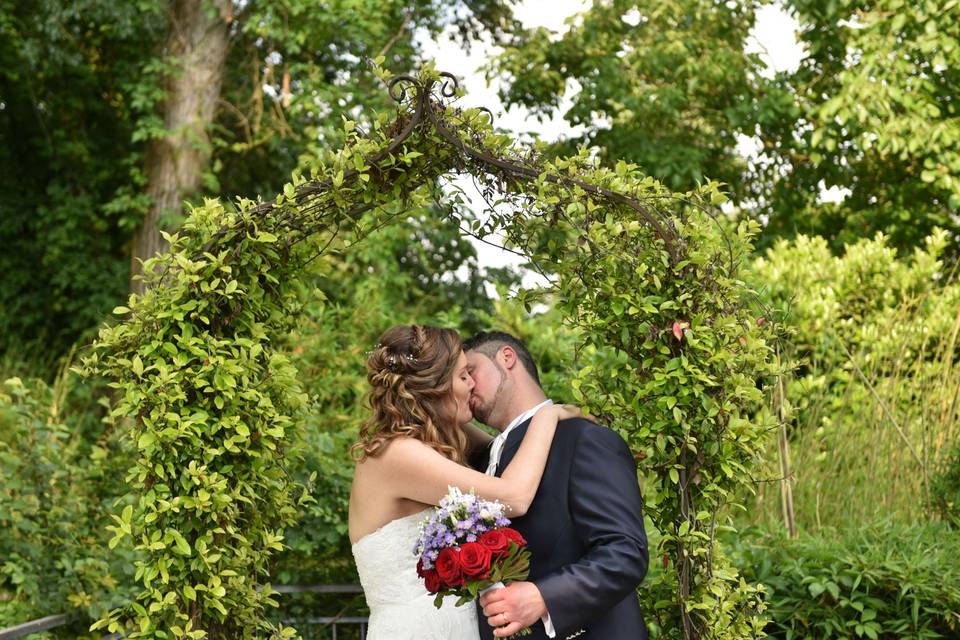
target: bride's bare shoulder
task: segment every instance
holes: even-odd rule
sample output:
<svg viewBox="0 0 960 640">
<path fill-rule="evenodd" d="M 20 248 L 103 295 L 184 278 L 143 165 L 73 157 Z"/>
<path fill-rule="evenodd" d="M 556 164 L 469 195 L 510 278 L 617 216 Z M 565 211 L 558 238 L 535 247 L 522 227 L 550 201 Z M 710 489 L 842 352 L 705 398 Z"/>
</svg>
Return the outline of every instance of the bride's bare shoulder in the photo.
<svg viewBox="0 0 960 640">
<path fill-rule="evenodd" d="M 410 437 L 397 437 L 384 444 L 376 456 L 369 456 L 357 465 L 367 464 L 374 467 L 385 465 L 390 465 L 413 458 L 419 458 L 425 455 L 429 455 L 433 450 L 420 440 Z"/>
<path fill-rule="evenodd" d="M 384 446 L 383 457 L 392 458 L 400 456 L 421 455 L 425 452 L 434 451 L 430 447 L 420 440 L 412 437 L 397 437 L 392 439 Z"/>
</svg>

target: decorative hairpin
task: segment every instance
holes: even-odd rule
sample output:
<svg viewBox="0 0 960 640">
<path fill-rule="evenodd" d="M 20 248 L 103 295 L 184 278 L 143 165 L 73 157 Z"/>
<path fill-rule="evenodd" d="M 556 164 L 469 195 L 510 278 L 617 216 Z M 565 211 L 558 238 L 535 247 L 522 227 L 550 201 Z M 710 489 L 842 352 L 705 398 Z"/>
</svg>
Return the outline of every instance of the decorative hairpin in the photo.
<svg viewBox="0 0 960 640">
<path fill-rule="evenodd" d="M 398 356 L 390 355 L 387 361 L 387 366 L 391 371 L 396 373 L 399 369 L 399 365 Z M 406 354 L 402 356 L 399 356 L 408 362 L 408 363 L 412 363 L 416 362 L 416 358 L 415 358 L 410 354 Z"/>
</svg>

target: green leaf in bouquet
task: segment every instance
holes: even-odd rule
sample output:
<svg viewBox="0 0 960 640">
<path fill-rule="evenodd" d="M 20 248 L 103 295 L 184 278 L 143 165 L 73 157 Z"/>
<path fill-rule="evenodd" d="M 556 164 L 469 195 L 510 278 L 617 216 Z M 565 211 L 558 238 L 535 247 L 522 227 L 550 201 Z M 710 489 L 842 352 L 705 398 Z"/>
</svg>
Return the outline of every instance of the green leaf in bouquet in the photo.
<svg viewBox="0 0 960 640">
<path fill-rule="evenodd" d="M 499 580 L 505 583 L 516 581 L 526 580 L 529 575 L 529 551 L 522 547 L 511 542 L 510 550 L 502 563 L 498 569 Z"/>
<path fill-rule="evenodd" d="M 483 587 L 486 581 L 481 582 L 479 581 L 471 581 L 466 584 L 471 599 L 475 599 L 480 591 Z"/>
</svg>

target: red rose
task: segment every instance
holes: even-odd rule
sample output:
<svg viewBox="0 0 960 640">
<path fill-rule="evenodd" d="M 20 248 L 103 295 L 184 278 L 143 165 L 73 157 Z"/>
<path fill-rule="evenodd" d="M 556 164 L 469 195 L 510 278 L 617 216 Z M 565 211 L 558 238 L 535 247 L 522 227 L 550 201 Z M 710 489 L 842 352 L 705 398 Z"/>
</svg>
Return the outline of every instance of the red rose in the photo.
<svg viewBox="0 0 960 640">
<path fill-rule="evenodd" d="M 520 546 L 523 546 L 527 544 L 527 542 L 519 532 L 512 528 L 508 527 L 501 528 L 501 530 L 509 541 L 513 542 Z"/>
<path fill-rule="evenodd" d="M 436 570 L 444 584 L 451 587 L 459 586 L 463 584 L 463 577 L 461 571 L 460 560 L 457 549 L 449 547 L 440 551 L 436 563 Z"/>
<path fill-rule="evenodd" d="M 491 554 L 499 556 L 504 555 L 509 551 L 509 539 L 505 534 L 502 529 L 495 529 L 482 534 L 479 539 L 479 542 L 490 551 Z"/>
<path fill-rule="evenodd" d="M 437 571 L 432 569 L 424 571 L 423 577 L 425 586 L 427 590 L 430 594 L 435 594 L 441 589 L 441 580 Z"/>
<path fill-rule="evenodd" d="M 424 577 L 423 562 L 422 558 L 419 558 L 416 567 L 416 572 L 418 576 L 418 577 L 422 578 Z"/>
<path fill-rule="evenodd" d="M 491 554 L 489 550 L 482 544 L 474 542 L 473 543 L 467 542 L 460 546 L 460 561 L 464 575 L 469 578 L 482 579 L 489 577 Z"/>
</svg>

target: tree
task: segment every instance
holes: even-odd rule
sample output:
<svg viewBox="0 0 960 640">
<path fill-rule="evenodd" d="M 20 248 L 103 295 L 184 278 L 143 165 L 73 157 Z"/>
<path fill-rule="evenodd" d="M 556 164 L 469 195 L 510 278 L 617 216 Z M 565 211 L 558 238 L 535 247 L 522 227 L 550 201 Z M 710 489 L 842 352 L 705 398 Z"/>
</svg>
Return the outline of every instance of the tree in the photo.
<svg viewBox="0 0 960 640">
<path fill-rule="evenodd" d="M 11 249 L 0 256 L 0 326 L 4 349 L 28 350 L 30 358 L 55 357 L 94 327 L 127 292 L 131 264 L 162 245 L 159 229 L 174 230 L 184 218 L 183 199 L 198 204 L 202 197 L 221 192 L 252 197 L 276 192 L 297 166 L 343 139 L 341 114 L 385 104 L 381 90 L 368 72 L 368 59 L 384 54 L 387 68 L 407 72 L 420 57 L 415 31 L 434 34 L 451 25 L 465 44 L 485 31 L 498 40 L 511 24 L 509 4 L 494 0 L 383 2 L 364 0 L 253 2 L 140 0 L 119 5 L 105 0 L 0 0 L 0 207 L 0 242 Z M 201 37 L 204 24 L 213 30 Z"/>
<path fill-rule="evenodd" d="M 912 3 L 900 0 L 866 3 L 849 0 L 829 3 L 792 0 L 786 4 L 800 24 L 800 36 L 807 53 L 796 72 L 779 76 L 778 83 L 793 99 L 760 125 L 760 133 L 768 160 L 765 173 L 766 205 L 756 209 L 770 218 L 767 233 L 770 237 L 809 233 L 827 236 L 835 253 L 841 253 L 844 245 L 882 230 L 897 249 L 919 248 L 935 226 L 949 230 L 948 254 L 957 254 L 960 229 L 960 119 L 960 106 L 956 99 L 960 86 L 960 7 L 955 0 Z M 836 205 L 819 202 L 822 189 L 832 187 L 848 190 L 846 197 Z"/>
<path fill-rule="evenodd" d="M 957 253 L 960 228 L 960 144 L 957 96 L 960 85 L 960 14 L 956 0 L 933 0 L 921 3 L 892 0 L 869 4 L 853 0 L 825 3 L 815 0 L 789 0 L 783 4 L 798 21 L 806 54 L 797 70 L 765 78 L 763 61 L 743 50 L 761 2 L 708 2 L 677 0 L 657 3 L 615 0 L 596 3 L 571 22 L 571 29 L 557 40 L 543 29 L 517 32 L 488 72 L 505 76 L 504 100 L 547 113 L 554 112 L 571 80 L 582 87 L 564 118 L 587 129 L 583 136 L 557 146 L 560 153 L 577 144 L 596 145 L 603 160 L 629 159 L 676 189 L 710 178 L 725 182 L 741 213 L 764 222 L 761 246 L 800 233 L 827 236 L 833 251 L 840 253 L 845 243 L 883 231 L 895 248 L 917 247 L 937 225 L 950 231 L 949 255 Z M 735 152 L 738 136 L 758 137 L 761 153 L 748 163 Z M 850 191 L 838 204 L 822 203 L 822 190 L 834 187 Z"/>
<path fill-rule="evenodd" d="M 146 208 L 142 187 L 143 118 L 148 118 L 158 97 L 155 59 L 145 55 L 163 37 L 164 21 L 159 1 L 122 2 L 83 0 L 77 2 L 1 0 L 0 5 L 0 228 L 0 351 L 27 350 L 36 362 L 55 358 L 83 332 L 93 327 L 127 290 L 127 241 Z"/>
<path fill-rule="evenodd" d="M 168 9 L 168 29 L 163 55 L 168 66 L 162 106 L 164 133 L 153 138 L 148 146 L 144 162 L 147 180 L 146 192 L 150 205 L 132 240 L 131 261 L 131 291 L 143 293 L 142 281 L 135 277 L 140 274 L 142 261 L 163 250 L 165 245 L 159 233 L 161 216 L 180 213 L 186 198 L 194 195 L 200 185 L 212 151 L 208 133 L 218 106 L 229 42 L 229 24 L 233 18 L 232 0 L 172 0 Z"/>
<path fill-rule="evenodd" d="M 508 105 L 521 104 L 546 115 L 555 112 L 572 82 L 581 89 L 572 96 L 573 105 L 563 116 L 572 125 L 585 126 L 585 134 L 556 146 L 557 153 L 570 153 L 579 145 L 597 146 L 604 162 L 633 161 L 674 189 L 688 189 L 709 178 L 727 183 L 737 201 L 746 195 L 748 166 L 736 152 L 737 135 L 754 127 L 761 91 L 757 73 L 763 67 L 758 57 L 743 50 L 759 2 L 720 3 L 685 0 L 652 3 L 633 0 L 597 2 L 570 22 L 570 29 L 557 40 L 544 28 L 516 32 L 500 57 L 488 69 L 489 76 L 502 75 L 506 81 L 502 97 Z"/>
</svg>

